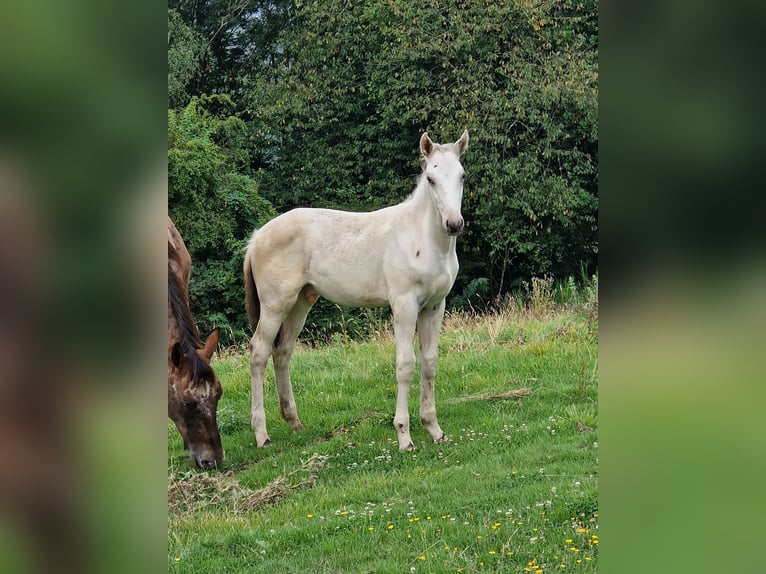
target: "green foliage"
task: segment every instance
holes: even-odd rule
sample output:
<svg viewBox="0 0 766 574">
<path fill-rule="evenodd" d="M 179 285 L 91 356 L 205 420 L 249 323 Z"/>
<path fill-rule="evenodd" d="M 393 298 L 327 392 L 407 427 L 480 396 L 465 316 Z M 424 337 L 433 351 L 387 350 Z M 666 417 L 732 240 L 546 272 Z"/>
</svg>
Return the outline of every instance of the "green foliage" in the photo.
<svg viewBox="0 0 766 574">
<path fill-rule="evenodd" d="M 323 298 L 319 298 L 309 315 L 300 340 L 316 346 L 336 342 L 347 342 L 351 340 L 365 340 L 377 337 L 390 330 L 390 310 L 386 308 L 353 308 L 335 304 Z"/>
<path fill-rule="evenodd" d="M 453 293 L 450 299 L 450 309 L 481 309 L 486 307 L 489 289 L 489 280 L 485 277 L 479 277 L 470 281 L 461 293 Z"/>
<path fill-rule="evenodd" d="M 278 34 L 288 23 L 293 7 L 293 0 L 169 0 L 169 7 L 181 15 L 185 23 L 199 36 L 206 39 L 208 54 L 204 61 L 205 73 L 196 75 L 190 85 L 190 93 L 199 95 L 206 93 L 229 93 L 239 100 L 251 82 L 251 77 L 259 74 L 259 67 L 281 65 L 285 62 L 285 53 L 276 41 Z M 241 107 L 242 118 L 247 115 L 247 111 Z"/>
<path fill-rule="evenodd" d="M 216 326 L 222 327 L 225 342 L 232 343 L 232 335 L 246 329 L 246 318 L 243 312 L 244 292 L 242 277 L 242 252 L 252 231 L 273 217 L 275 213 L 269 202 L 258 194 L 255 182 L 247 173 L 248 155 L 243 145 L 246 135 L 245 123 L 227 113 L 234 104 L 225 96 L 199 97 L 194 96 L 186 107 L 178 111 L 168 110 L 168 197 L 169 213 L 183 237 L 193 261 L 190 295 L 192 310 L 201 332 L 205 333 Z"/>
<path fill-rule="evenodd" d="M 205 41 L 200 35 L 185 24 L 181 16 L 176 10 L 168 9 L 168 104 L 172 109 L 188 103 L 187 85 L 197 76 L 201 74 L 201 68 L 204 60 L 209 54 L 209 49 Z"/>
<path fill-rule="evenodd" d="M 466 126 L 472 139 L 463 161 L 467 174 L 463 211 L 468 228 L 458 241 L 460 272 L 447 304 L 450 309 L 492 307 L 536 277 L 588 277 L 597 271 L 598 151 L 598 25 L 596 0 L 558 0 L 495 2 L 374 0 L 367 2 L 320 0 L 233 2 L 226 0 L 172 0 L 169 14 L 181 46 L 174 74 L 188 94 L 229 93 L 235 100 L 219 118 L 234 139 L 226 144 L 218 127 L 216 139 L 193 141 L 201 163 L 189 161 L 185 177 L 206 188 L 216 188 L 215 155 L 226 152 L 227 172 L 257 180 L 259 193 L 280 212 L 299 206 L 368 210 L 397 203 L 410 194 L 419 170 L 417 141 L 424 130 L 436 141 L 454 141 Z M 307 328 L 310 341 L 326 340 L 331 332 L 363 333 L 341 327 L 364 319 L 368 311 L 342 310 L 328 304 L 312 312 Z M 188 224 L 190 239 L 202 252 L 223 245 L 205 222 L 220 219 L 209 214 Z M 218 306 L 205 311 L 231 316 L 229 310 L 242 307 L 233 290 L 221 291 L 211 270 L 207 284 L 194 286 L 200 299 L 204 289 L 218 289 Z M 178 198 L 187 213 L 200 208 L 193 198 Z M 204 72 L 190 75 L 179 63 L 197 62 Z M 203 37 L 208 50 L 200 58 L 192 48 Z M 212 142 L 219 148 L 212 156 L 202 148 Z"/>
<path fill-rule="evenodd" d="M 597 2 L 558 1 L 501 3 L 460 1 L 415 3 L 392 0 L 362 3 L 314 0 L 296 3 L 296 16 L 281 36 L 291 67 L 271 69 L 270 85 L 258 92 L 257 119 L 272 126 L 274 163 L 262 172 L 264 188 L 278 210 L 304 205 L 370 209 L 400 201 L 409 193 L 418 170 L 417 143 L 420 133 L 427 130 L 437 141 L 452 141 L 467 126 L 472 136 L 465 162 L 468 174 L 464 212 L 470 227 L 460 241 L 461 271 L 454 293 L 458 296 L 477 278 L 488 279 L 491 301 L 531 276 L 566 277 L 585 267 L 592 273 L 596 266 L 597 160 Z"/>
</svg>

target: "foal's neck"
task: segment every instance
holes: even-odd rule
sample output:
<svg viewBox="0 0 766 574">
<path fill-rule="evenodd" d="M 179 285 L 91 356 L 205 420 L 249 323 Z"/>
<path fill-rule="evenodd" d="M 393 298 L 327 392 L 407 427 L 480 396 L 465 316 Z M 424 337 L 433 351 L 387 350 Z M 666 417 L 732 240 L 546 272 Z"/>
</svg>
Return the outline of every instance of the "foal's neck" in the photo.
<svg viewBox="0 0 766 574">
<path fill-rule="evenodd" d="M 425 236 L 431 238 L 439 251 L 446 254 L 455 250 L 456 242 L 456 238 L 447 234 L 444 228 L 441 215 L 427 186 L 425 174 L 422 174 L 412 195 L 411 201 L 416 220 L 423 223 L 423 228 Z"/>
</svg>

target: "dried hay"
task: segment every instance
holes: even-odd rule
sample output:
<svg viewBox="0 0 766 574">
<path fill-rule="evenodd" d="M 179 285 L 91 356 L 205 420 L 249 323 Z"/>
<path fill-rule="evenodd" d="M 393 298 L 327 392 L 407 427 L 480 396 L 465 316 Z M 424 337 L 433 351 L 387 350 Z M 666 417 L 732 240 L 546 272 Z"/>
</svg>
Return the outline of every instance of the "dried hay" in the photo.
<svg viewBox="0 0 766 574">
<path fill-rule="evenodd" d="M 504 392 L 487 394 L 478 394 L 452 398 L 447 400 L 446 403 L 455 404 L 477 401 L 492 401 L 512 399 L 519 399 L 531 395 L 531 389 L 525 387 Z"/>
<path fill-rule="evenodd" d="M 179 478 L 169 476 L 168 493 L 168 511 L 175 514 L 185 514 L 212 506 L 237 514 L 247 514 L 276 503 L 298 489 L 312 487 L 318 479 L 318 472 L 322 468 L 327 457 L 314 454 L 298 468 L 284 476 L 280 476 L 263 488 L 256 490 L 241 487 L 232 470 L 214 474 L 190 472 L 183 475 Z"/>
</svg>

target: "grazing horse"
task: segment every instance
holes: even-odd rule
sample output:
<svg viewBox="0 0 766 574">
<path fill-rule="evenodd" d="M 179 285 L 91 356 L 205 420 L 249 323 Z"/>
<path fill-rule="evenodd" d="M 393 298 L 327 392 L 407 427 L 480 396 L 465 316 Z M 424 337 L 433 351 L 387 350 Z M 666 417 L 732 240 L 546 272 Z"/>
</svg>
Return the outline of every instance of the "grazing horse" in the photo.
<svg viewBox="0 0 766 574">
<path fill-rule="evenodd" d="M 251 339 L 251 424 L 258 448 L 269 444 L 264 411 L 263 380 L 268 357 L 272 354 L 282 417 L 295 431 L 302 428 L 296 409 L 289 373 L 289 363 L 297 337 L 304 325 L 308 312 L 319 296 L 342 305 L 364 307 L 391 306 L 396 347 L 397 398 L 394 422 L 400 450 L 414 449 L 409 430 L 408 399 L 415 361 L 413 345 L 416 328 L 419 334 L 421 381 L 420 419 L 435 442 L 445 441 L 446 437 L 437 421 L 434 397 L 434 380 L 437 366 L 438 340 L 445 307 L 445 299 L 457 276 L 456 236 L 465 228 L 461 212 L 464 172 L 459 159 L 467 147 L 469 138 L 467 129 L 456 143 L 436 145 L 425 132 L 420 139 L 422 173 L 412 194 L 402 203 L 371 212 L 354 213 L 327 209 L 298 208 L 275 218 L 254 233 L 247 247 L 244 262 L 247 311 L 254 333 Z"/>
<path fill-rule="evenodd" d="M 191 258 L 181 237 L 172 221 L 168 217 L 168 415 L 174 422 L 191 457 L 200 468 L 209 469 L 218 465 L 223 461 L 224 455 L 216 420 L 217 404 L 222 393 L 222 387 L 210 364 L 210 360 L 219 340 L 219 329 L 212 330 L 203 347 L 189 308 L 188 288 L 191 266 Z"/>
</svg>

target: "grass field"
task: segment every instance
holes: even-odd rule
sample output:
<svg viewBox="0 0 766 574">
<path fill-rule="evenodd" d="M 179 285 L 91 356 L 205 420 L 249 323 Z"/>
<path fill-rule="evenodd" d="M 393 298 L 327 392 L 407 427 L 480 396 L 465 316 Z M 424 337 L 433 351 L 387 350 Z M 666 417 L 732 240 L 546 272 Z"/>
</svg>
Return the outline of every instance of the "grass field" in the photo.
<svg viewBox="0 0 766 574">
<path fill-rule="evenodd" d="M 225 390 L 219 406 L 219 424 L 226 453 L 225 465 L 214 473 L 193 470 L 174 426 L 168 423 L 168 571 L 189 573 L 474 572 L 596 572 L 598 559 L 597 314 L 592 307 L 539 305 L 533 308 L 509 306 L 505 312 L 481 317 L 448 317 L 441 335 L 436 392 L 439 422 L 451 441 L 434 445 L 418 420 L 419 385 L 414 382 L 410 397 L 411 430 L 416 452 L 399 452 L 392 423 L 396 392 L 393 338 L 384 332 L 376 341 L 341 343 L 319 348 L 299 347 L 293 358 L 292 373 L 298 411 L 305 428 L 295 434 L 280 417 L 271 368 L 267 374 L 266 413 L 272 446 L 256 450 L 249 422 L 249 367 L 245 352 L 226 352 L 213 363 Z"/>
</svg>

